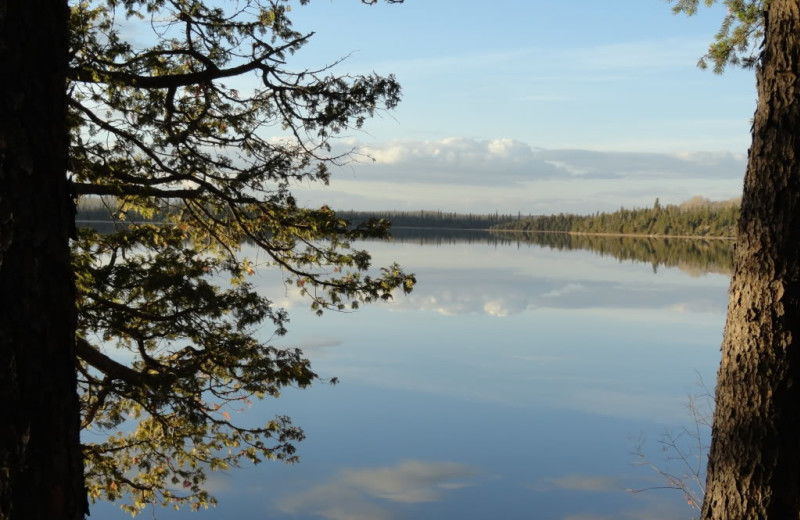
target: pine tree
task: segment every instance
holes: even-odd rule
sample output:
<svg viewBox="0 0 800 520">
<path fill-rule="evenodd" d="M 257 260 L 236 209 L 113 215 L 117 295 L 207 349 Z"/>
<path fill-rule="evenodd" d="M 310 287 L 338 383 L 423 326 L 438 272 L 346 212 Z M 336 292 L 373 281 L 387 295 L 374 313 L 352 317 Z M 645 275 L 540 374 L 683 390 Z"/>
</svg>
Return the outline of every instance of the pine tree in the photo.
<svg viewBox="0 0 800 520">
<path fill-rule="evenodd" d="M 395 77 L 335 75 L 331 69 L 292 70 L 289 64 L 311 37 L 292 28 L 289 0 L 208 3 L 198 0 L 127 0 L 99 3 L 80 0 L 72 5 L 70 18 L 69 117 L 71 140 L 69 170 L 76 195 L 113 197 L 116 231 L 106 234 L 83 228 L 73 248 L 78 314 L 77 352 L 82 427 L 108 433 L 106 439 L 83 446 L 90 499 L 123 499 L 132 513 L 149 504 L 205 506 L 215 501 L 202 486 L 208 471 L 269 459 L 296 461 L 295 445 L 304 435 L 287 417 L 268 418 L 261 426 L 238 425 L 231 412 L 255 399 L 278 396 L 284 386 L 308 387 L 317 377 L 300 351 L 277 349 L 255 336 L 259 325 L 271 322 L 275 337 L 286 333 L 287 313 L 254 289 L 247 277 L 260 267 L 279 269 L 317 311 L 355 309 L 361 303 L 390 299 L 395 290 L 410 292 L 415 279 L 395 265 L 372 271 L 368 252 L 350 247 L 353 240 L 388 236 L 386 221 L 371 221 L 352 227 L 326 206 L 305 209 L 290 193 L 292 183 L 306 181 L 328 182 L 330 164 L 347 160 L 347 155 L 333 153 L 332 140 L 341 133 L 361 126 L 375 111 L 394 108 L 401 96 Z M 146 218 L 160 212 L 164 225 L 124 222 L 131 211 Z M 241 253 L 245 241 L 259 249 L 260 265 Z M 126 34 L 137 34 L 137 41 L 126 41 L 119 22 L 124 19 Z M 121 428 L 124 421 L 136 421 L 133 428 Z"/>
<path fill-rule="evenodd" d="M 4 2 L 0 8 L 0 60 L 4 73 L 0 95 L 0 412 L 0 520 L 82 519 L 85 508 L 83 468 L 79 434 L 79 406 L 76 391 L 75 358 L 75 291 L 71 276 L 69 238 L 74 223 L 67 179 L 67 134 L 65 94 L 68 7 L 66 2 L 34 0 L 22 2 Z"/>
<path fill-rule="evenodd" d="M 728 11 L 722 28 L 705 61 L 712 61 L 717 72 L 730 63 L 756 67 L 758 102 L 753 125 L 753 137 L 745 178 L 727 320 L 722 347 L 722 359 L 718 377 L 706 492 L 702 512 L 702 519 L 780 520 L 800 516 L 800 480 L 797 476 L 800 465 L 800 387 L 797 383 L 800 372 L 800 218 L 800 155 L 800 96 L 796 87 L 800 79 L 800 0 L 741 1 L 727 0 Z M 696 10 L 698 1 L 681 0 L 674 9 L 692 14 Z"/>
</svg>

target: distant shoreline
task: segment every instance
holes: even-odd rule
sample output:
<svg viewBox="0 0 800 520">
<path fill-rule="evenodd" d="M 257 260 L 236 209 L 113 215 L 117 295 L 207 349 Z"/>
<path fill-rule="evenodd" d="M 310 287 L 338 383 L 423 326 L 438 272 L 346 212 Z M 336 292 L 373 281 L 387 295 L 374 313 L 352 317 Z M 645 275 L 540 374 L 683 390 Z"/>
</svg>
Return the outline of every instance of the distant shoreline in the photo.
<svg viewBox="0 0 800 520">
<path fill-rule="evenodd" d="M 659 238 L 663 239 L 670 238 L 693 239 L 728 240 L 733 241 L 737 237 L 731 236 L 701 235 L 682 235 L 660 234 L 630 233 L 591 232 L 581 232 L 548 230 L 524 230 L 502 229 L 490 229 L 486 231 L 501 233 L 560 234 L 584 236 L 630 237 L 637 238 Z"/>
<path fill-rule="evenodd" d="M 652 238 L 665 239 L 669 238 L 703 240 L 718 240 L 733 241 L 737 237 L 731 236 L 701 235 L 682 235 L 660 234 L 632 233 L 590 232 L 582 232 L 551 230 L 525 230 L 482 228 L 465 228 L 426 226 L 392 226 L 392 229 L 401 230 L 433 230 L 453 232 L 467 231 L 472 232 L 478 231 L 482 232 L 507 234 L 512 233 L 539 234 L 558 234 L 584 236 L 622 237 L 641 238 Z M 77 224 L 142 224 L 163 225 L 164 221 L 128 221 L 116 222 L 111 220 L 81 219 L 76 221 Z"/>
</svg>

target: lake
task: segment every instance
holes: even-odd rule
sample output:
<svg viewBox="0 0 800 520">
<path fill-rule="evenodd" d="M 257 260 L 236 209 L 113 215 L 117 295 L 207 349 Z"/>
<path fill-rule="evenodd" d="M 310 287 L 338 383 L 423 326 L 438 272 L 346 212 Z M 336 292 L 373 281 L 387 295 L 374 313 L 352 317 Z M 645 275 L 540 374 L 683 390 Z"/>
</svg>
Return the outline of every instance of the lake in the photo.
<svg viewBox="0 0 800 520">
<path fill-rule="evenodd" d="M 279 399 L 260 402 L 243 412 L 242 420 L 260 423 L 274 414 L 288 414 L 308 437 L 299 446 L 300 464 L 267 463 L 211 475 L 208 486 L 219 500 L 218 508 L 195 513 L 157 508 L 143 510 L 142 518 L 348 520 L 433 519 L 546 519 L 573 520 L 690 518 L 694 513 L 681 494 L 673 490 L 627 491 L 665 485 L 650 468 L 634 465 L 637 445 L 658 467 L 683 471 L 658 444 L 663 432 L 695 427 L 686 409 L 690 394 L 699 393 L 698 378 L 713 386 L 726 311 L 729 264 L 729 243 L 552 237 L 540 239 L 472 232 L 452 235 L 405 231 L 393 243 L 367 242 L 378 266 L 397 261 L 419 281 L 412 295 L 347 313 L 327 313 L 319 319 L 271 270 L 257 271 L 255 281 L 270 297 L 290 310 L 289 333 L 278 344 L 302 347 L 322 377 L 338 377 L 341 383 L 285 392 Z M 131 518 L 112 504 L 93 505 L 92 518 Z"/>
</svg>

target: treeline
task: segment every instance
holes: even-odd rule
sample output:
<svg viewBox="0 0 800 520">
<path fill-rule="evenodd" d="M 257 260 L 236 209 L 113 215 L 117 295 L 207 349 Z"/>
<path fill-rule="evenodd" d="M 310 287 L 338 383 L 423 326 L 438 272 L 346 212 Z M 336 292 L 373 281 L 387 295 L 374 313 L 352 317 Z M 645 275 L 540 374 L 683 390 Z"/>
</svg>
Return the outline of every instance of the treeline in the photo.
<svg viewBox="0 0 800 520">
<path fill-rule="evenodd" d="M 504 230 L 546 232 L 588 233 L 593 234 L 633 234 L 661 236 L 735 237 L 739 206 L 738 200 L 712 202 L 700 197 L 696 197 L 682 204 L 662 206 L 657 198 L 652 208 L 636 209 L 621 209 L 612 213 L 597 213 L 590 215 L 563 214 L 522 218 L 516 221 L 499 224 L 493 229 Z"/>
<path fill-rule="evenodd" d="M 465 230 L 485 230 L 606 234 L 629 234 L 662 236 L 734 237 L 736 233 L 736 224 L 739 212 L 738 200 L 712 202 L 700 197 L 696 197 L 679 205 L 661 205 L 657 198 L 652 208 L 634 209 L 621 209 L 612 213 L 597 213 L 590 215 L 562 214 L 537 216 L 527 216 L 495 213 L 491 214 L 466 214 L 438 211 L 337 211 L 338 216 L 356 225 L 369 219 L 387 219 L 396 233 L 399 228 L 419 228 Z M 159 221 L 164 218 L 158 211 L 146 217 L 132 210 L 122 212 L 114 199 L 86 198 L 80 200 L 77 217 L 78 221 L 103 221 L 122 220 L 130 222 Z"/>
<path fill-rule="evenodd" d="M 681 219 L 674 218 L 669 222 L 694 221 L 699 223 L 694 227 L 711 230 L 724 229 L 721 224 L 726 222 L 732 235 L 739 205 L 733 202 L 713 203 L 697 198 L 677 206 L 655 207 L 643 210 L 623 210 L 611 214 L 582 217 L 571 215 L 556 215 L 544 217 L 528 217 L 494 214 L 461 214 L 436 211 L 392 212 L 369 212 L 341 211 L 336 214 L 356 225 L 370 218 L 383 218 L 392 222 L 394 241 L 425 245 L 440 245 L 465 242 L 493 245 L 522 244 L 566 250 L 582 249 L 624 260 L 650 263 L 655 271 L 660 266 L 679 267 L 691 272 L 714 272 L 730 274 L 732 262 L 732 242 L 721 240 L 652 239 L 618 236 L 597 236 L 590 233 L 626 234 L 663 234 L 641 231 L 643 226 L 615 228 L 604 227 L 602 231 L 593 231 L 593 227 L 571 227 L 582 218 L 587 222 L 597 219 L 609 223 L 615 218 L 632 223 L 645 222 L 647 216 L 657 212 L 657 220 L 679 214 Z M 78 209 L 78 220 L 95 222 L 91 226 L 113 225 L 114 216 L 119 217 L 120 207 L 116 201 L 96 198 L 83 198 Z M 134 211 L 125 211 L 125 222 L 154 221 L 164 218 L 157 213 L 147 219 Z M 549 228 L 524 228 L 531 222 L 551 224 Z M 700 236 L 686 232 L 686 228 L 675 225 L 667 228 L 684 230 L 673 234 Z M 725 233 L 716 234 L 709 232 L 707 237 L 730 236 Z M 582 234 L 569 234 L 573 229 Z M 514 230 L 515 225 L 523 228 Z"/>
<path fill-rule="evenodd" d="M 391 223 L 393 228 L 425 228 L 474 230 L 485 229 L 518 221 L 524 218 L 521 214 L 513 215 L 495 213 L 491 214 L 462 214 L 451 212 L 419 210 L 421 211 L 337 211 L 337 216 L 350 221 L 354 226 L 370 218 L 386 219 Z"/>
</svg>

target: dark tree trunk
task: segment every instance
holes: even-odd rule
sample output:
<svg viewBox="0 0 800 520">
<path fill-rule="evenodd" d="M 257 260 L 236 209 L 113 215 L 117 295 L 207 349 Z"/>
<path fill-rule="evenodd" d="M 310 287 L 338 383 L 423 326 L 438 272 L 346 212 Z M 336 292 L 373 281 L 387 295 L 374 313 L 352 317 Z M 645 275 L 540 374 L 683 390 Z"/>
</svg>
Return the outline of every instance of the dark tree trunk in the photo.
<svg viewBox="0 0 800 520">
<path fill-rule="evenodd" d="M 753 138 L 745 180 L 734 271 L 717 385 L 716 406 L 708 471 L 708 480 L 702 518 L 722 520 L 783 520 L 800 518 L 800 0 L 770 0 L 767 10 L 764 49 L 757 74 L 758 104 L 754 119 Z"/>
<path fill-rule="evenodd" d="M 0 520 L 75 520 L 83 517 L 85 497 L 79 435 L 79 410 L 76 392 L 74 339 L 75 335 L 75 296 L 69 257 L 69 237 L 73 218 L 66 175 L 67 139 L 65 88 L 67 57 L 67 4 L 65 0 L 0 0 L 0 189 Z"/>
</svg>

